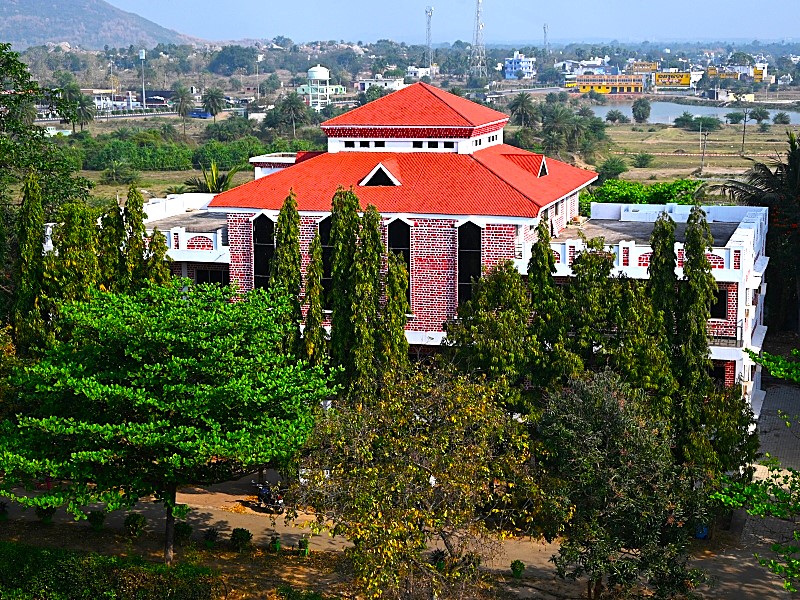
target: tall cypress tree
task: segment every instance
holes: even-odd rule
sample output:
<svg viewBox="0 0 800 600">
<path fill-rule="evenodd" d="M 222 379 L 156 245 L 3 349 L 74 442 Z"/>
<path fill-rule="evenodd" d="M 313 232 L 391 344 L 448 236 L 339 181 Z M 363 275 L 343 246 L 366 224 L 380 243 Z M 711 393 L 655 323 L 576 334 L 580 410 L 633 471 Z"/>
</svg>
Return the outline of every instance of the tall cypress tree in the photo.
<svg viewBox="0 0 800 600">
<path fill-rule="evenodd" d="M 125 278 L 125 266 L 123 250 L 125 242 L 125 228 L 122 211 L 118 205 L 114 205 L 101 217 L 101 226 L 99 234 L 99 250 L 98 254 L 101 284 L 106 290 L 116 291 L 120 290 L 122 282 Z"/>
<path fill-rule="evenodd" d="M 652 253 L 648 271 L 647 289 L 654 311 L 660 313 L 671 358 L 675 348 L 676 322 L 678 283 L 676 272 L 675 233 L 675 223 L 668 214 L 662 213 L 656 221 L 651 235 L 650 242 Z"/>
<path fill-rule="evenodd" d="M 378 330 L 380 326 L 381 274 L 384 253 L 381 232 L 381 216 L 372 204 L 366 208 L 362 220 L 361 233 L 355 258 L 355 272 L 352 311 L 353 322 L 352 373 L 346 375 L 356 399 L 361 402 L 373 397 L 378 387 Z"/>
<path fill-rule="evenodd" d="M 288 295 L 291 310 L 288 316 L 291 320 L 291 337 L 285 349 L 294 352 L 299 349 L 300 334 L 299 325 L 302 320 L 302 314 L 300 296 L 302 284 L 300 241 L 300 221 L 295 194 L 291 192 L 285 200 L 278 216 L 276 236 L 276 249 L 274 258 L 272 262 L 272 272 L 270 278 L 270 285 L 285 290 Z"/>
<path fill-rule="evenodd" d="M 48 254 L 45 259 L 46 270 L 44 274 L 46 287 L 46 294 L 51 302 L 55 304 L 65 301 L 88 301 L 93 290 L 97 288 L 101 279 L 98 252 L 98 232 L 95 213 L 81 202 L 73 202 L 63 206 L 59 211 L 58 222 L 54 227 L 52 238 L 54 251 Z"/>
<path fill-rule="evenodd" d="M 718 288 L 711 271 L 711 265 L 705 254 L 712 249 L 713 240 L 705 213 L 700 206 L 695 205 L 691 210 L 687 224 L 685 245 L 684 276 L 678 291 L 676 343 L 678 354 L 678 368 L 675 375 L 684 390 L 702 392 L 713 386 L 710 374 L 711 364 L 708 340 L 708 321 L 710 317 L 710 308 Z"/>
<path fill-rule="evenodd" d="M 144 200 L 142 195 L 133 184 L 129 188 L 125 206 L 123 210 L 123 217 L 125 232 L 123 270 L 124 276 L 122 282 L 124 290 L 131 291 L 139 286 L 140 282 L 149 280 L 149 275 L 145 259 L 147 250 L 145 245 L 146 229 L 144 223 Z"/>
<path fill-rule="evenodd" d="M 330 352 L 333 365 L 342 367 L 345 374 L 352 374 L 354 369 L 352 349 L 355 343 L 354 320 L 355 257 L 357 252 L 360 221 L 359 216 L 360 207 L 358 199 L 353 191 L 339 188 L 332 199 L 331 230 L 330 240 L 332 247 L 332 297 L 329 304 L 332 308 L 330 346 Z"/>
<path fill-rule="evenodd" d="M 558 381 L 577 375 L 582 369 L 580 358 L 567 347 L 568 324 L 565 297 L 561 288 L 556 285 L 553 275 L 556 271 L 554 254 L 550 246 L 551 237 L 547 222 L 541 219 L 537 227 L 537 238 L 532 247 L 528 268 L 528 286 L 530 294 L 531 314 L 530 327 L 531 331 L 529 353 L 529 378 L 533 387 L 538 391 L 551 390 Z"/>
<path fill-rule="evenodd" d="M 168 247 L 166 237 L 156 227 L 150 238 L 146 256 L 144 259 L 144 270 L 143 274 L 146 281 L 149 281 L 159 285 L 167 283 L 172 277 L 170 266 L 170 260 L 167 256 Z"/>
<path fill-rule="evenodd" d="M 322 249 L 320 236 L 318 231 L 311 244 L 310 251 L 310 262 L 307 269 L 305 301 L 307 306 L 301 356 L 313 366 L 318 366 L 324 363 L 326 358 L 327 335 L 323 326 L 322 303 L 323 290 L 322 285 L 323 266 L 322 259 Z"/>
<path fill-rule="evenodd" d="M 43 334 L 43 321 L 40 309 L 40 301 L 42 292 L 44 263 L 43 253 L 44 233 L 44 216 L 41 189 L 38 178 L 34 173 L 28 173 L 23 184 L 23 197 L 17 224 L 18 253 L 14 271 L 15 279 L 15 291 L 13 307 L 14 329 L 17 345 L 22 353 L 40 341 Z"/>
<path fill-rule="evenodd" d="M 408 275 L 404 259 L 392 251 L 388 254 L 385 290 L 385 302 L 382 313 L 381 325 L 378 330 L 379 338 L 379 349 L 378 354 L 380 362 L 381 380 L 386 383 L 396 376 L 405 372 L 409 363 L 409 346 L 405 333 L 407 318 L 410 308 L 406 292 L 408 288 Z"/>
</svg>

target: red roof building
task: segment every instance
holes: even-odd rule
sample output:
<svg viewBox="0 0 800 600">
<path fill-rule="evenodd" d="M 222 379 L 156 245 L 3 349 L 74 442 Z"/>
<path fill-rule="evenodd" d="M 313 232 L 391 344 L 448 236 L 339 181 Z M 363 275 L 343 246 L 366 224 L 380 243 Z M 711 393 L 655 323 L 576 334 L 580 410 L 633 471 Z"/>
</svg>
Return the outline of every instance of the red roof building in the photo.
<svg viewBox="0 0 800 600">
<path fill-rule="evenodd" d="M 504 260 L 513 260 L 525 272 L 536 225 L 542 217 L 550 222 L 552 232 L 557 235 L 578 212 L 578 192 L 596 179 L 596 173 L 503 144 L 503 128 L 509 118 L 504 114 L 419 82 L 321 124 L 328 137 L 328 152 L 296 155 L 267 155 L 250 159 L 256 171 L 256 180 L 215 196 L 208 206 L 208 212 L 226 215 L 226 236 L 220 232 L 219 240 L 228 242 L 228 274 L 207 276 L 210 265 L 190 262 L 185 245 L 195 238 L 181 231 L 169 238 L 181 247 L 171 249 L 180 260 L 175 272 L 202 280 L 229 280 L 244 290 L 266 283 L 269 271 L 267 262 L 274 249 L 274 222 L 287 194 L 295 192 L 301 219 L 301 249 L 305 268 L 311 241 L 318 230 L 325 244 L 332 197 L 338 187 L 353 188 L 363 207 L 373 204 L 383 216 L 388 249 L 403 254 L 409 266 L 412 316 L 406 330 L 411 344 L 438 345 L 443 337 L 443 323 L 454 316 L 458 304 L 471 294 L 470 278 L 479 277 L 482 270 Z M 224 252 L 213 267 L 224 271 Z M 194 247 L 207 247 L 196 241 Z"/>
</svg>

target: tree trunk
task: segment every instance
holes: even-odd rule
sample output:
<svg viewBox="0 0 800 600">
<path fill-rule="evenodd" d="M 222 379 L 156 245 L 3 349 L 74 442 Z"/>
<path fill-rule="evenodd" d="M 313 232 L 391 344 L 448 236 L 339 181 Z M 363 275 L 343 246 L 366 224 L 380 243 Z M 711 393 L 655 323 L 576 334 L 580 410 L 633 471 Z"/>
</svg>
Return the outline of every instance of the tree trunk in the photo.
<svg viewBox="0 0 800 600">
<path fill-rule="evenodd" d="M 171 566 L 174 555 L 174 526 L 175 522 L 174 511 L 177 487 L 175 484 L 170 484 L 167 490 L 165 501 L 165 508 L 166 512 L 165 527 L 164 558 L 166 564 Z"/>
</svg>

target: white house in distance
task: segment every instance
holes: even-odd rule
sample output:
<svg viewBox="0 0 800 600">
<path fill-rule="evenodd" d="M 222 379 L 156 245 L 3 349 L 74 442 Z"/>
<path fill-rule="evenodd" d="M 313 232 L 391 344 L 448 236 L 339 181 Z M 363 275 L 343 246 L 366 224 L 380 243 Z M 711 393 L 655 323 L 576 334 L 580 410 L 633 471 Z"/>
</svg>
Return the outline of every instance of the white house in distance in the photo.
<svg viewBox="0 0 800 600">
<path fill-rule="evenodd" d="M 506 80 L 510 80 L 519 79 L 518 73 L 522 74 L 521 79 L 531 79 L 535 78 L 537 73 L 536 66 L 536 57 L 527 57 L 515 50 L 512 57 L 505 58 L 504 67 L 504 76 Z"/>
<path fill-rule="evenodd" d="M 649 240 L 655 218 L 666 209 L 678 223 L 677 274 L 682 275 L 682 236 L 688 206 L 593 205 L 591 220 L 575 225 L 580 191 L 596 179 L 596 173 L 504 144 L 503 129 L 509 116 L 423 83 L 417 83 L 322 123 L 328 139 L 328 151 L 272 154 L 251 158 L 257 179 L 218 195 L 157 215 L 148 209 L 148 228 L 158 227 L 167 237 L 174 273 L 201 282 L 233 283 L 244 291 L 268 285 L 271 258 L 275 250 L 275 223 L 284 199 L 294 190 L 298 203 L 303 270 L 308 267 L 310 242 L 319 232 L 325 256 L 330 254 L 330 205 L 338 187 L 352 188 L 364 207 L 372 203 L 383 216 L 383 236 L 388 250 L 402 257 L 409 271 L 411 314 L 405 332 L 412 347 L 439 346 L 444 338 L 444 323 L 456 316 L 457 306 L 472 295 L 471 280 L 493 265 L 510 260 L 525 274 L 538 223 L 544 218 L 550 225 L 558 278 L 571 277 L 573 260 L 584 248 L 579 231 L 589 238 L 603 236 L 616 257 L 616 271 L 644 280 L 651 253 Z M 712 309 L 709 331 L 716 378 L 728 384 L 741 380 L 757 411 L 761 404 L 760 372 L 743 350 L 759 351 L 767 329 L 763 325 L 765 249 L 767 209 L 746 207 L 705 207 L 714 237 L 714 247 L 708 254 L 722 293 Z M 330 261 L 323 275 L 323 286 L 330 290 Z"/>
</svg>

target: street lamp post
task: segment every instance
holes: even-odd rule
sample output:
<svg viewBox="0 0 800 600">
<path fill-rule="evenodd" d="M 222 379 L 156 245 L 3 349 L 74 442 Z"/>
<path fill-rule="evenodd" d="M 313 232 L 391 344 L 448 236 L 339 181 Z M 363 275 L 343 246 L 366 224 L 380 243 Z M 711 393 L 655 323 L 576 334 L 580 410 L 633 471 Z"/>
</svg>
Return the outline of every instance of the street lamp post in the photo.
<svg viewBox="0 0 800 600">
<path fill-rule="evenodd" d="M 145 81 L 145 74 L 144 72 L 145 66 L 146 50 L 142 48 L 139 53 L 139 57 L 141 61 L 142 77 L 142 104 L 143 110 L 146 110 L 146 104 Z"/>
</svg>

